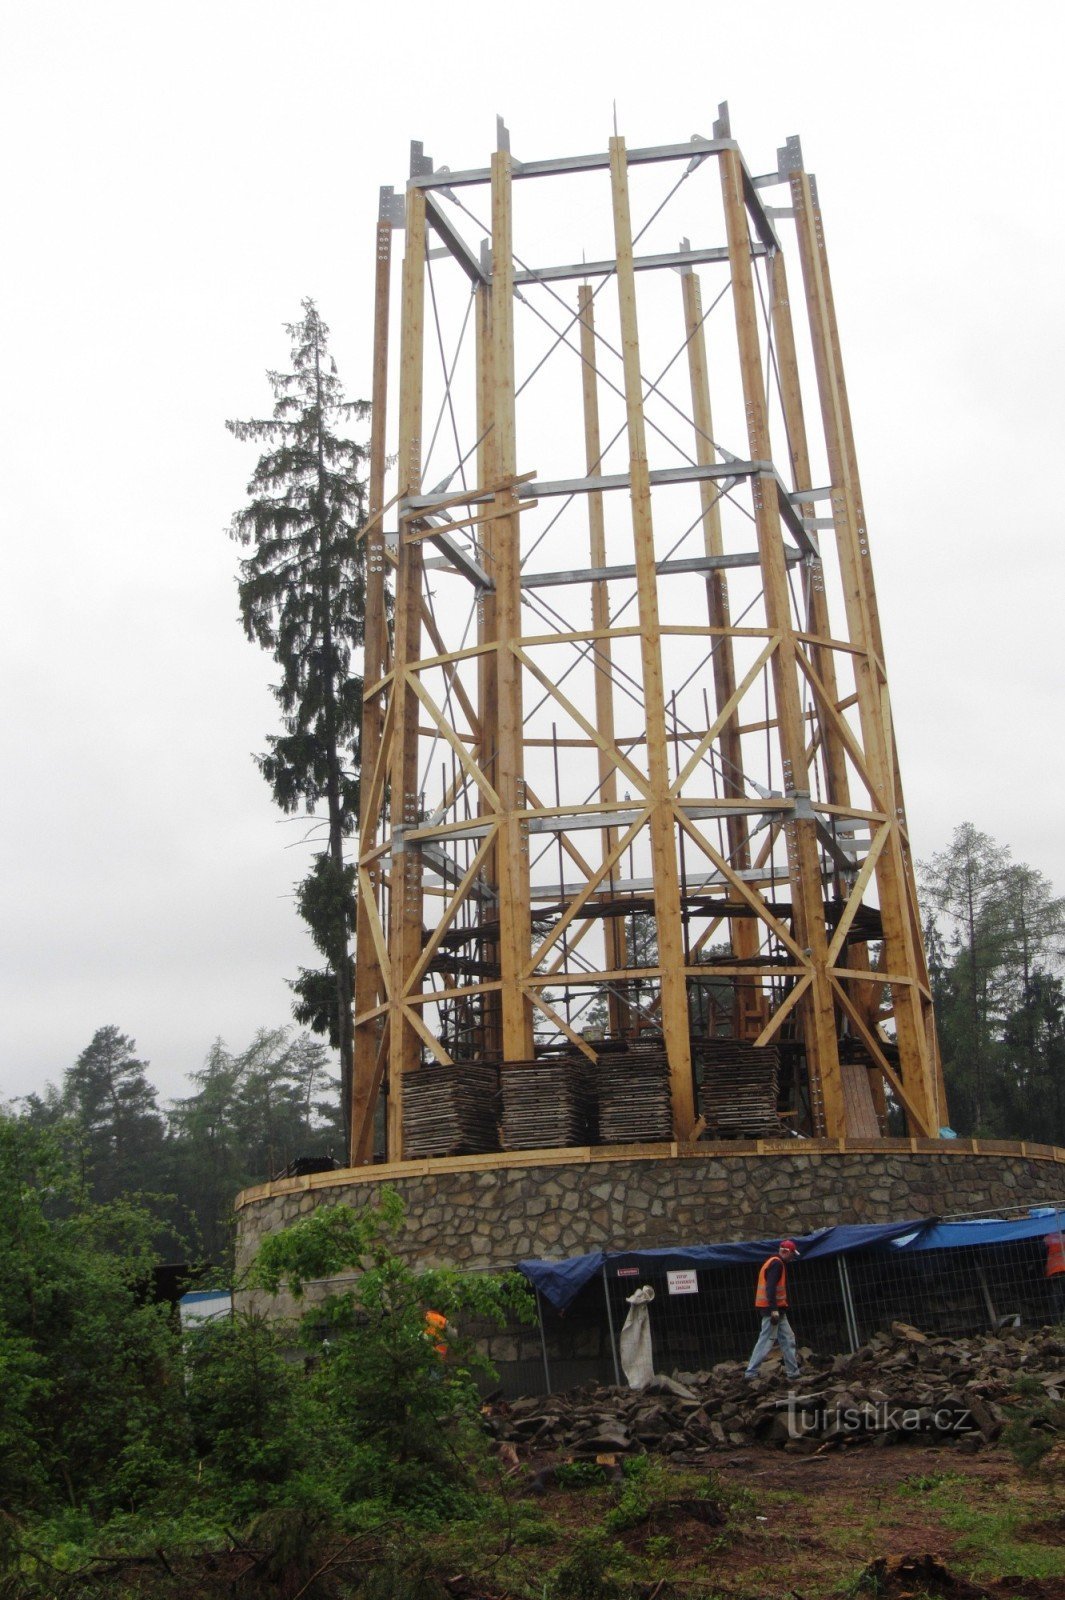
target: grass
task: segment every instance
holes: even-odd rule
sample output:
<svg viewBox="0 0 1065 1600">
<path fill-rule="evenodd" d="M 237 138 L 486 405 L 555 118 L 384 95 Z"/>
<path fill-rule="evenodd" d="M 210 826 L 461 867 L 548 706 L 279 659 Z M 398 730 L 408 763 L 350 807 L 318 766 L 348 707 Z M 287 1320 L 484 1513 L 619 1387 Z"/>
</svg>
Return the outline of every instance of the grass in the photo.
<svg viewBox="0 0 1065 1600">
<path fill-rule="evenodd" d="M 923 1515 L 932 1515 L 953 1536 L 956 1551 L 968 1558 L 967 1577 L 987 1578 L 1005 1575 L 1038 1578 L 1065 1577 L 1065 1549 L 1022 1536 L 1036 1506 L 1014 1495 L 1004 1498 L 999 1484 L 966 1482 L 962 1474 L 946 1471 L 906 1479 L 898 1485 L 897 1495 L 902 1498 L 921 1497 Z M 1043 1514 L 1052 1509 L 1050 1496 L 1043 1497 Z"/>
<path fill-rule="evenodd" d="M 768 1452 L 749 1477 L 673 1466 L 656 1458 L 625 1458 L 622 1482 L 605 1482 L 602 1475 L 580 1469 L 536 1498 L 528 1493 L 527 1480 L 513 1479 L 473 1517 L 431 1535 L 434 1571 L 458 1573 L 511 1600 L 629 1600 L 662 1584 L 662 1594 L 704 1600 L 739 1600 L 797 1592 L 808 1600 L 858 1593 L 858 1577 L 878 1555 L 933 1551 L 960 1576 L 980 1581 L 1008 1575 L 1037 1579 L 1065 1578 L 1065 1548 L 1043 1542 L 1037 1523 L 1060 1512 L 1065 1496 L 1042 1479 L 1022 1472 L 1007 1450 L 973 1459 L 946 1454 L 903 1459 L 863 1451 L 843 1454 L 829 1476 L 810 1481 Z M 680 1501 L 706 1497 L 723 1510 L 720 1526 L 674 1516 L 670 1508 Z"/>
</svg>

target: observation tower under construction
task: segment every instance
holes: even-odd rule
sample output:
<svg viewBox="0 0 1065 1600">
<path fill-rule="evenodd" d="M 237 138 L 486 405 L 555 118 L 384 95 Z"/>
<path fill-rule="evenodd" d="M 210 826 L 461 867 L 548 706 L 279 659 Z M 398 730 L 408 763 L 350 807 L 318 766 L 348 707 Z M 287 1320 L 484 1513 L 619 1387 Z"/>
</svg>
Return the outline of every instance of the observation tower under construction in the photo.
<svg viewBox="0 0 1065 1600">
<path fill-rule="evenodd" d="M 933 1138 L 947 1121 L 872 568 L 870 523 L 862 495 L 816 183 L 790 137 L 767 172 L 748 169 L 722 105 L 710 137 L 633 150 L 615 135 L 604 153 L 540 160 L 512 153 L 502 124 L 487 168 L 449 172 L 414 145 L 405 197 L 383 189 L 378 227 L 367 600 L 351 1164 L 599 1144 L 675 1144 L 784 1135 L 875 1140 L 892 1131 Z"/>
</svg>

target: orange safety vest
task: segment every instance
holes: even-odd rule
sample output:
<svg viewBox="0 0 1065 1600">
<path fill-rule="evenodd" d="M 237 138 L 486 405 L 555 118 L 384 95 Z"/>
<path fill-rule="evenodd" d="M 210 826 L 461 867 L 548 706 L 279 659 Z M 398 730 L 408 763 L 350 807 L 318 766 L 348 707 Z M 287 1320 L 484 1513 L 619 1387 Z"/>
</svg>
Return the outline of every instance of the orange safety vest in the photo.
<svg viewBox="0 0 1065 1600">
<path fill-rule="evenodd" d="M 1046 1236 L 1045 1240 L 1047 1251 L 1045 1274 L 1048 1278 L 1065 1273 L 1065 1246 L 1061 1233 L 1056 1232 Z"/>
<path fill-rule="evenodd" d="M 755 1301 L 756 1309 L 770 1310 L 766 1282 L 767 1270 L 773 1262 L 780 1261 L 781 1273 L 777 1287 L 776 1304 L 775 1309 L 787 1309 L 786 1278 L 786 1266 L 781 1256 L 773 1255 L 764 1262 L 759 1273 Z"/>
<path fill-rule="evenodd" d="M 446 1318 L 441 1313 L 431 1310 L 426 1312 L 424 1322 L 424 1336 L 430 1340 L 436 1353 L 441 1359 L 445 1359 L 448 1353 L 448 1346 L 443 1336 L 447 1325 Z"/>
</svg>

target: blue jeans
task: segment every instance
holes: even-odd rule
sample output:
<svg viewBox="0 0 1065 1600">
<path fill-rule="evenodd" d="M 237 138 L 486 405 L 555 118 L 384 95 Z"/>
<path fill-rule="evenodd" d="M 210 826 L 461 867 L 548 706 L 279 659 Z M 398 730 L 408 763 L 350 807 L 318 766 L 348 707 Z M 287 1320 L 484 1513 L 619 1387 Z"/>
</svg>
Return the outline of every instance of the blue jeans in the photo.
<svg viewBox="0 0 1065 1600">
<path fill-rule="evenodd" d="M 1058 1273 L 1047 1279 L 1052 1315 L 1056 1322 L 1065 1322 L 1065 1274 Z"/>
<path fill-rule="evenodd" d="M 786 1312 L 781 1311 L 778 1323 L 774 1325 L 769 1314 L 763 1315 L 758 1339 L 747 1365 L 744 1376 L 752 1379 L 755 1375 L 775 1342 L 780 1345 L 785 1372 L 789 1378 L 798 1378 L 800 1371 L 796 1348 L 795 1335 L 788 1321 Z"/>
</svg>

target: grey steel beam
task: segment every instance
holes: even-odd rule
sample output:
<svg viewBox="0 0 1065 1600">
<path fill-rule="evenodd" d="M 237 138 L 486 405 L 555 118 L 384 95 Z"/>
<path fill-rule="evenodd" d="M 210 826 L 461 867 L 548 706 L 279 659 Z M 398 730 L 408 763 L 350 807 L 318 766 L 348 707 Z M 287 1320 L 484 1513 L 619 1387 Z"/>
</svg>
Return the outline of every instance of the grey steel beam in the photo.
<svg viewBox="0 0 1065 1600">
<path fill-rule="evenodd" d="M 494 582 L 483 568 L 470 553 L 442 529 L 428 533 L 427 537 L 446 558 L 453 568 L 480 590 L 494 590 Z"/>
<path fill-rule="evenodd" d="M 776 470 L 772 468 L 772 472 L 763 475 L 772 479 L 776 489 L 780 517 L 791 532 L 804 553 L 819 559 L 819 551 L 804 522 L 791 500 L 788 490 Z"/>
<path fill-rule="evenodd" d="M 562 586 L 579 583 L 630 579 L 636 577 L 636 568 L 633 564 L 596 568 L 526 574 L 520 579 L 522 588 L 536 588 Z M 760 557 L 756 551 L 661 561 L 657 564 L 656 571 L 659 576 L 706 572 L 759 565 Z M 785 558 L 789 566 L 803 560 L 802 551 L 785 545 Z"/>
<path fill-rule="evenodd" d="M 731 460 L 703 466 L 692 464 L 684 467 L 652 470 L 649 475 L 651 486 L 664 486 L 705 480 L 736 479 L 775 472 L 771 462 Z M 560 480 L 531 481 L 518 487 L 518 497 L 536 499 L 580 493 L 630 489 L 630 476 L 621 474 Z M 419 503 L 415 498 L 410 504 L 416 507 Z"/>
<path fill-rule="evenodd" d="M 761 242 L 767 251 L 776 252 L 780 250 L 780 241 L 745 162 L 741 154 L 740 161 L 743 178 L 743 186 L 745 206 Z"/>
<path fill-rule="evenodd" d="M 615 260 L 596 261 L 514 271 L 514 281 L 516 285 L 607 275 L 616 271 Z M 644 271 L 662 268 L 684 268 L 702 264 L 728 261 L 727 247 L 706 247 L 699 249 L 635 257 L 633 264 L 635 271 Z M 765 247 L 759 243 L 752 252 L 757 255 L 766 255 Z"/>
<path fill-rule="evenodd" d="M 425 199 L 427 220 L 457 262 L 474 284 L 486 284 L 490 281 L 482 266 L 480 261 L 463 238 L 454 227 L 434 195 L 427 193 Z"/>
<path fill-rule="evenodd" d="M 419 846 L 423 859 L 435 868 L 442 881 L 458 886 L 465 876 L 465 869 L 448 854 L 442 847 L 430 840 L 419 841 Z M 498 898 L 496 893 L 484 879 L 481 873 L 471 883 L 468 891 L 471 897 L 487 904 L 495 903 Z M 409 839 L 411 830 L 407 829 L 407 836 Z"/>
<path fill-rule="evenodd" d="M 629 150 L 627 159 L 629 166 L 678 160 L 707 155 L 738 147 L 732 139 L 710 139 L 694 138 L 685 144 L 656 146 Z M 609 168 L 610 158 L 607 152 L 597 154 L 513 163 L 512 176 L 515 180 L 540 176 L 561 175 Z M 428 189 L 443 189 L 489 183 L 491 175 L 488 167 L 458 171 L 415 172 L 410 178 L 408 186 Z"/>
</svg>

